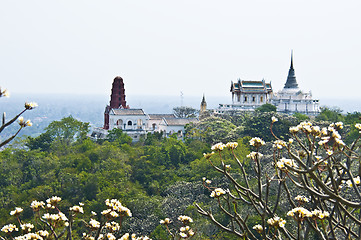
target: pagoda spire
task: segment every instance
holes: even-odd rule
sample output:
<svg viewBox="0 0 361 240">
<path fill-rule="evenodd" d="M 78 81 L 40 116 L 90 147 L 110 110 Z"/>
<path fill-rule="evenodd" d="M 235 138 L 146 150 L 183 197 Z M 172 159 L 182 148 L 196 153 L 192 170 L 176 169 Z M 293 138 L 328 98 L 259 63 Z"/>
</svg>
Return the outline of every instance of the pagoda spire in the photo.
<svg viewBox="0 0 361 240">
<path fill-rule="evenodd" d="M 293 66 L 293 49 L 291 52 L 291 63 L 290 68 L 288 74 L 287 80 L 285 84 L 284 88 L 289 89 L 296 89 L 298 88 L 298 84 L 296 80 L 295 72 Z"/>
</svg>

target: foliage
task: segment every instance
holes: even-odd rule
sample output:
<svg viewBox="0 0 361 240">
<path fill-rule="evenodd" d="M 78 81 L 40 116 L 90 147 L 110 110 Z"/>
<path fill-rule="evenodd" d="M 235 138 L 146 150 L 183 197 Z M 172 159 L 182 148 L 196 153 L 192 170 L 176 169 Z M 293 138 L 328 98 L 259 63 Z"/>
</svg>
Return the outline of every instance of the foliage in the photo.
<svg viewBox="0 0 361 240">
<path fill-rule="evenodd" d="M 222 141 L 226 141 L 231 138 L 230 133 L 236 129 L 235 125 L 228 121 L 219 117 L 212 116 L 204 119 L 196 123 L 192 123 L 186 126 L 186 138 L 198 139 L 205 142 L 210 144 Z"/>
<path fill-rule="evenodd" d="M 194 109 L 195 108 L 184 106 L 180 106 L 182 107 L 177 107 L 173 108 L 173 112 L 176 117 L 179 118 L 193 118 L 197 116 L 198 110 Z"/>
<path fill-rule="evenodd" d="M 266 103 L 268 104 L 264 104 L 257 108 L 256 107 L 256 111 L 263 112 L 276 112 L 277 108 L 277 107 L 272 104 Z"/>
<path fill-rule="evenodd" d="M 344 117 L 342 114 L 342 110 L 338 108 L 335 108 L 321 107 L 321 111 L 317 117 L 316 115 L 316 120 L 321 121 L 338 122 L 342 122 L 344 121 Z"/>
</svg>

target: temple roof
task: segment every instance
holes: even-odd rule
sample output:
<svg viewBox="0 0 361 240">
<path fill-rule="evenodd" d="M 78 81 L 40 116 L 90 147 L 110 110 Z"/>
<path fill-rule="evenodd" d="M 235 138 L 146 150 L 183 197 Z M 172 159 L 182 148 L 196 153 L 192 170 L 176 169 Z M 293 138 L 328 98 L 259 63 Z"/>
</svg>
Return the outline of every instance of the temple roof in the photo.
<svg viewBox="0 0 361 240">
<path fill-rule="evenodd" d="M 163 118 L 176 118 L 174 114 L 148 114 L 150 120 L 161 120 Z"/>
<path fill-rule="evenodd" d="M 110 114 L 113 115 L 145 115 L 144 111 L 141 109 L 116 109 L 112 108 Z"/>
<path fill-rule="evenodd" d="M 298 84 L 296 80 L 295 72 L 293 66 L 293 50 L 291 53 L 291 63 L 288 75 L 287 80 L 284 87 L 285 88 L 289 89 L 290 88 L 298 88 Z"/>
<path fill-rule="evenodd" d="M 183 126 L 192 122 L 196 122 L 200 121 L 196 118 L 163 118 L 165 125 L 170 126 Z"/>
</svg>

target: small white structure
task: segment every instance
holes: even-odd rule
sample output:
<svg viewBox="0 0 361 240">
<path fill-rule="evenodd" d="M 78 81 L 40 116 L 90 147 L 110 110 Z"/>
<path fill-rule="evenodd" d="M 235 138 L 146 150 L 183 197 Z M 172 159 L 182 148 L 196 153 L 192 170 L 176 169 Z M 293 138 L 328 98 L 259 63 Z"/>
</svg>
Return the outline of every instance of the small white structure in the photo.
<svg viewBox="0 0 361 240">
<path fill-rule="evenodd" d="M 160 124 L 159 125 L 159 131 L 163 131 L 164 132 L 164 136 L 168 137 L 173 134 L 176 133 L 177 133 L 178 138 L 183 138 L 183 137 L 185 133 L 184 126 L 192 122 L 196 122 L 200 121 L 196 118 L 163 118 Z"/>
<path fill-rule="evenodd" d="M 160 131 L 159 129 L 159 125 L 160 125 L 163 119 L 163 118 L 170 119 L 175 118 L 177 117 L 173 114 L 148 114 L 147 129 L 153 131 Z"/>
<path fill-rule="evenodd" d="M 295 72 L 293 66 L 293 53 L 291 56 L 291 64 L 286 82 L 284 88 L 280 91 L 274 94 L 273 99 L 272 97 L 271 103 L 277 107 L 277 112 L 290 113 L 295 113 L 297 112 L 308 115 L 315 115 L 320 113 L 319 100 L 313 99 L 311 91 L 307 92 L 303 92 L 303 91 L 299 89 L 298 84 L 296 80 Z"/>
<path fill-rule="evenodd" d="M 232 92 L 232 104 L 219 104 L 219 107 L 214 111 L 219 114 L 235 111 L 253 111 L 257 108 L 264 104 L 269 103 L 272 97 L 272 88 L 271 83 L 266 83 L 264 79 L 262 81 L 258 81 L 244 80 L 238 79 L 236 83 L 231 82 L 231 87 L 230 92 Z"/>
</svg>

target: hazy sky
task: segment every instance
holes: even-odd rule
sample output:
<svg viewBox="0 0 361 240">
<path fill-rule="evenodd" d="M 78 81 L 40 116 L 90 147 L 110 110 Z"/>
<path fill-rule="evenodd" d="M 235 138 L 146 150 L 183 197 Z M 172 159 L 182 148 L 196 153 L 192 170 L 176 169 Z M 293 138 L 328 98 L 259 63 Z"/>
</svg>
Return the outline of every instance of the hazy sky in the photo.
<svg viewBox="0 0 361 240">
<path fill-rule="evenodd" d="M 300 87 L 305 90 L 312 90 L 314 98 L 356 98 L 360 97 L 361 81 L 361 27 L 361 0 L 334 1 L 330 0 L 223 0 L 127 0 L 106 1 L 80 0 L 2 0 L 0 8 L 0 86 L 8 88 L 10 92 L 35 93 L 109 94 L 113 78 L 118 75 L 123 77 L 127 95 L 179 95 L 181 90 L 187 96 L 230 96 L 229 89 L 231 80 L 243 79 L 272 81 L 273 90 L 280 90 L 285 83 L 290 63 L 290 51 L 294 49 L 294 64 L 297 79 Z"/>
</svg>

